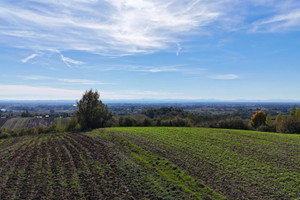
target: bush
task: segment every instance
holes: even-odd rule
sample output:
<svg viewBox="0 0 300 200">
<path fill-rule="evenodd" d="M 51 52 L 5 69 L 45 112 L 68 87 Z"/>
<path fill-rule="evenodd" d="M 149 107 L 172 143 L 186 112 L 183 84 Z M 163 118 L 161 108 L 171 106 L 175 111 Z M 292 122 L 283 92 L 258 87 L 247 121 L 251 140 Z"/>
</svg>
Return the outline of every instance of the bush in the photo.
<svg viewBox="0 0 300 200">
<path fill-rule="evenodd" d="M 269 124 L 271 125 L 263 125 L 257 128 L 258 131 L 269 132 L 276 132 L 276 126 L 273 124 Z"/>
<path fill-rule="evenodd" d="M 277 126 L 277 132 L 286 133 L 300 133 L 300 121 L 294 118 L 295 117 L 290 117 L 286 116 L 284 117 L 283 117 L 281 121 Z"/>
<path fill-rule="evenodd" d="M 132 117 L 126 116 L 128 117 L 120 117 L 119 120 L 119 126 L 128 127 L 132 126 L 136 126 L 137 125 L 137 121 Z"/>
<path fill-rule="evenodd" d="M 65 131 L 76 131 L 80 130 L 80 125 L 75 117 L 72 117 L 67 123 L 65 129 Z"/>
<path fill-rule="evenodd" d="M 250 128 L 243 120 L 235 118 L 233 118 L 229 119 L 221 120 L 217 123 L 217 127 L 215 128 L 223 128 L 230 129 L 234 129 L 249 130 Z"/>
</svg>

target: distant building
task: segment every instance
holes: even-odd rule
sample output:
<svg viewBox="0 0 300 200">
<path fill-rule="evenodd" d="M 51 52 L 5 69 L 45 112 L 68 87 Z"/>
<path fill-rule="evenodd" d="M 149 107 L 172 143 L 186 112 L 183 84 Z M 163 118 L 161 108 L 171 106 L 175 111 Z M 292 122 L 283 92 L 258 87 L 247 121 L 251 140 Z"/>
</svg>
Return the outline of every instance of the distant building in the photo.
<svg viewBox="0 0 300 200">
<path fill-rule="evenodd" d="M 45 118 L 49 118 L 49 115 L 45 115 Z"/>
<path fill-rule="evenodd" d="M 2 108 L 1 111 L 2 112 L 6 112 L 6 109 Z"/>
</svg>

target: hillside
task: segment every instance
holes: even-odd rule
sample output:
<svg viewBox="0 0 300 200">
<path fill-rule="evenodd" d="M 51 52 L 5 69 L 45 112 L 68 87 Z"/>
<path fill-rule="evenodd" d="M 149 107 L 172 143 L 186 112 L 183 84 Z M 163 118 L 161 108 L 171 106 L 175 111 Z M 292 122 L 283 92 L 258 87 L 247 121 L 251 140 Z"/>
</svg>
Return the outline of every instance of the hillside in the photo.
<svg viewBox="0 0 300 200">
<path fill-rule="evenodd" d="M 50 134 L 12 138 L 0 140 L 0 199 L 6 199 L 24 197 L 28 199 L 42 199 L 46 197 L 52 199 L 89 199 L 93 198 L 104 199 L 247 199 L 291 199 L 300 198 L 300 135 L 294 135 L 231 130 L 195 128 L 164 128 L 158 127 L 138 128 L 133 127 L 129 128 L 112 128 L 95 130 L 90 133 L 78 133 Z"/>
<path fill-rule="evenodd" d="M 46 127 L 56 125 L 56 119 L 53 118 L 10 118 L 6 119 L 1 119 L 0 124 L 0 128 L 10 129 L 15 130 L 25 128 L 29 128 Z M 59 119 L 59 118 L 57 119 L 58 121 Z"/>
</svg>

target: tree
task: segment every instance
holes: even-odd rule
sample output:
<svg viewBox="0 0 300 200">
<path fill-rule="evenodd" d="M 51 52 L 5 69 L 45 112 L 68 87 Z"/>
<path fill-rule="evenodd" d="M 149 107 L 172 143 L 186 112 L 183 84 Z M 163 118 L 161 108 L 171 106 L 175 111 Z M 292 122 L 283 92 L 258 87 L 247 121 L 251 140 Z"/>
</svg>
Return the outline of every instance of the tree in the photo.
<svg viewBox="0 0 300 200">
<path fill-rule="evenodd" d="M 257 128 L 260 126 L 265 125 L 266 125 L 266 114 L 262 111 L 257 111 L 256 113 L 251 116 L 251 119 L 249 123 L 252 127 Z"/>
<path fill-rule="evenodd" d="M 300 133 L 300 121 L 296 120 L 295 117 L 285 116 L 282 119 L 282 120 L 278 127 L 278 132 L 285 133 Z"/>
<path fill-rule="evenodd" d="M 282 120 L 282 118 L 281 113 L 279 113 L 276 118 L 275 120 L 276 124 L 279 124 Z"/>
<path fill-rule="evenodd" d="M 98 91 L 93 92 L 92 88 L 91 90 L 85 92 L 80 101 L 77 102 L 78 111 L 75 111 L 75 115 L 81 128 L 82 129 L 86 130 L 87 129 L 92 129 L 97 128 L 104 127 L 106 122 L 112 118 L 112 113 L 110 112 L 105 104 L 103 104 L 101 100 L 99 100 L 100 95 L 99 95 Z"/>
<path fill-rule="evenodd" d="M 296 112 L 295 116 L 297 120 L 300 120 L 300 107 L 298 107 L 296 111 Z"/>
<path fill-rule="evenodd" d="M 291 110 L 290 112 L 290 116 L 293 117 L 297 116 L 296 115 L 296 105 L 294 105 Z"/>
<path fill-rule="evenodd" d="M 268 125 L 268 126 L 272 124 L 272 121 L 271 114 L 269 113 L 266 118 L 266 125 Z"/>
</svg>

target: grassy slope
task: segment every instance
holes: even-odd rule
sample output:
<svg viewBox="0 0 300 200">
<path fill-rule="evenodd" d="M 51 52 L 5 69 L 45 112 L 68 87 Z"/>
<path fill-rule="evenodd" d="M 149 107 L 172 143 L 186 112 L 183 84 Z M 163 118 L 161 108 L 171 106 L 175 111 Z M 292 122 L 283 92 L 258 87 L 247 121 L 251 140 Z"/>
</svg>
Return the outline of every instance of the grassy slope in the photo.
<svg viewBox="0 0 300 200">
<path fill-rule="evenodd" d="M 169 161 L 176 167 L 189 175 L 197 182 L 204 183 L 230 199 L 289 199 L 300 198 L 300 135 L 294 135 L 248 131 L 195 128 L 168 128 L 152 127 L 150 128 L 112 128 L 104 130 L 99 130 L 98 134 L 104 137 L 108 137 L 112 140 L 118 140 L 128 141 L 147 151 L 152 155 L 159 156 L 164 159 Z M 141 161 L 147 163 L 141 159 Z"/>
<path fill-rule="evenodd" d="M 2 128 L 13 129 L 20 129 L 26 127 L 26 123 L 31 119 L 29 118 L 10 118 L 12 119 L 8 119 L 4 124 L 2 127 Z"/>
<path fill-rule="evenodd" d="M 70 118 L 56 118 L 56 128 L 60 129 L 65 127 L 67 124 Z"/>
</svg>

